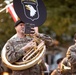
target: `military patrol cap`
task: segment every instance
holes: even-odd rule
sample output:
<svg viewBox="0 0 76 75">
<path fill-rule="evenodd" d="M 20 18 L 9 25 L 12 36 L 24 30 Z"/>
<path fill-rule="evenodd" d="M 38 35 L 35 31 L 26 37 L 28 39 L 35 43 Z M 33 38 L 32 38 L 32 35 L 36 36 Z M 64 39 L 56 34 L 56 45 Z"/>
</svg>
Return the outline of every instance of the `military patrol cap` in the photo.
<svg viewBox="0 0 76 75">
<path fill-rule="evenodd" d="M 25 23 L 21 20 L 17 20 L 19 21 L 16 21 L 15 26 L 14 24 L 15 27 L 19 25 L 21 23 Z"/>
<path fill-rule="evenodd" d="M 57 60 L 57 64 L 59 64 L 62 60 L 64 58 L 60 58 Z"/>
</svg>

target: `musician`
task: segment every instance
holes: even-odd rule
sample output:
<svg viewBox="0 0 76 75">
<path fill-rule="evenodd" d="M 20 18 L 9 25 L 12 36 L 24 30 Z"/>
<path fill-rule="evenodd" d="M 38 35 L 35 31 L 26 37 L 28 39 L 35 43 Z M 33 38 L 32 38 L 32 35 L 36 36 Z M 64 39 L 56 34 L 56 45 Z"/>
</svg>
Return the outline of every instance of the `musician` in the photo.
<svg viewBox="0 0 76 75">
<path fill-rule="evenodd" d="M 71 67 L 71 69 L 72 75 L 76 75 L 76 35 L 75 33 L 74 38 L 75 44 L 69 47 L 67 53 L 66 54 L 66 58 L 67 56 L 69 63 L 70 61 Z"/>
<path fill-rule="evenodd" d="M 65 58 L 61 61 L 60 71 L 61 69 L 61 74 L 64 75 L 72 75 L 71 70 L 71 65 L 68 60 L 67 57 L 63 57 Z"/>
<path fill-rule="evenodd" d="M 57 60 L 58 65 L 57 69 L 56 69 L 50 74 L 53 75 L 72 75 L 71 70 L 71 65 L 68 60 L 67 57 L 63 57 L 65 58 L 59 58 L 61 59 Z"/>
<path fill-rule="evenodd" d="M 27 35 L 26 34 L 24 31 L 26 26 L 24 22 L 20 20 L 18 20 L 15 24 L 15 26 L 16 34 L 9 39 L 6 43 L 6 52 L 7 50 L 6 54 L 7 60 L 11 63 L 16 63 L 14 62 L 18 61 L 23 57 L 27 50 L 31 48 L 32 47 L 34 47 L 35 43 L 36 42 L 32 42 L 33 38 L 33 35 L 36 34 L 37 37 L 43 40 L 44 40 L 45 44 L 47 43 L 45 42 L 49 43 L 46 45 L 50 46 L 51 46 L 52 41 L 51 37 L 48 37 L 43 34 L 38 33 L 38 27 L 34 27 L 35 32 L 36 33 Z M 46 68 L 43 61 L 39 64 L 37 64 L 33 66 L 30 68 L 22 70 L 19 70 L 13 71 L 12 75 L 42 75 L 42 70 L 45 70 Z"/>
<path fill-rule="evenodd" d="M 49 75 L 62 75 L 61 72 L 60 68 L 61 62 L 63 58 L 61 58 L 57 60 L 58 67 Z"/>
</svg>

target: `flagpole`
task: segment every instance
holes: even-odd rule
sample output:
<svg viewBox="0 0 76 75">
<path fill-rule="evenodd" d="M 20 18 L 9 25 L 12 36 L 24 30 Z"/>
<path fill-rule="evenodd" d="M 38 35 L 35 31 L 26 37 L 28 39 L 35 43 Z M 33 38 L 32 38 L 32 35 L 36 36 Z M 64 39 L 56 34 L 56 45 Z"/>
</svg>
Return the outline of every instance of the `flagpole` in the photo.
<svg viewBox="0 0 76 75">
<path fill-rule="evenodd" d="M 7 9 L 10 5 L 9 3 L 8 5 L 6 5 L 2 10 L 1 8 L 0 12 L 2 12 Z M 11 5 L 13 4 L 12 2 Z"/>
<path fill-rule="evenodd" d="M 4 8 L 0 10 L 0 12 L 3 12 L 7 7 L 8 6 L 4 7 Z"/>
</svg>

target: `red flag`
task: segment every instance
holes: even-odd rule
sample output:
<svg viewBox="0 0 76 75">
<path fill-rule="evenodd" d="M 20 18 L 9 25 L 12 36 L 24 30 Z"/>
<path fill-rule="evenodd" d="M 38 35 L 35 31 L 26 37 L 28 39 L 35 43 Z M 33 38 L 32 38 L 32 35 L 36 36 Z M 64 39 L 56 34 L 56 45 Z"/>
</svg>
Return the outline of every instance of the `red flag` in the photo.
<svg viewBox="0 0 76 75">
<path fill-rule="evenodd" d="M 18 17 L 14 9 L 13 4 L 14 3 L 12 3 L 8 5 L 6 10 L 9 12 L 15 23 L 18 19 Z"/>
</svg>

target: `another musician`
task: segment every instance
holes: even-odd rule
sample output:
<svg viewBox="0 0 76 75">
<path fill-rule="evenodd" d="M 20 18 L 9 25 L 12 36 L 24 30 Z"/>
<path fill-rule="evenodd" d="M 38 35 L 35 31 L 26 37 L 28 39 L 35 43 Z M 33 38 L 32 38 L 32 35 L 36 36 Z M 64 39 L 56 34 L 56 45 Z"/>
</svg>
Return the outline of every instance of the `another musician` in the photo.
<svg viewBox="0 0 76 75">
<path fill-rule="evenodd" d="M 60 68 L 61 62 L 63 58 L 61 58 L 57 60 L 58 67 L 49 75 L 62 75 L 61 72 Z"/>
<path fill-rule="evenodd" d="M 74 38 L 75 44 L 69 47 L 67 52 L 66 57 L 67 57 L 69 62 L 70 62 L 71 66 L 71 69 L 72 75 L 76 75 L 76 35 L 75 33 Z"/>
<path fill-rule="evenodd" d="M 17 33 L 11 38 L 7 41 L 6 46 L 6 51 L 7 51 L 6 55 L 7 59 L 10 63 L 14 63 L 19 60 L 22 58 L 20 57 L 23 57 L 26 52 L 29 48 L 34 47 L 35 43 L 36 42 L 32 42 L 33 38 L 34 37 L 30 37 L 34 35 L 33 34 L 31 35 L 30 33 L 30 36 L 26 35 L 26 33 L 24 33 L 25 28 L 26 26 L 23 21 L 19 20 L 15 23 L 15 29 Z M 41 64 L 37 64 L 33 66 L 30 68 L 23 70 L 19 70 L 13 71 L 12 75 L 42 75 L 42 70 L 45 70 L 46 68 L 43 61 L 42 63 L 41 61 Z M 40 38 L 45 41 L 45 44 L 49 46 L 46 47 L 51 46 L 52 42 L 52 41 L 51 37 L 47 36 L 43 34 L 38 33 L 38 27 L 34 27 L 35 33 L 38 38 Z"/>
<path fill-rule="evenodd" d="M 64 75 L 72 75 L 71 70 L 71 65 L 68 60 L 67 57 L 63 57 L 65 58 L 61 61 L 60 71 L 61 69 L 61 74 Z"/>
</svg>

